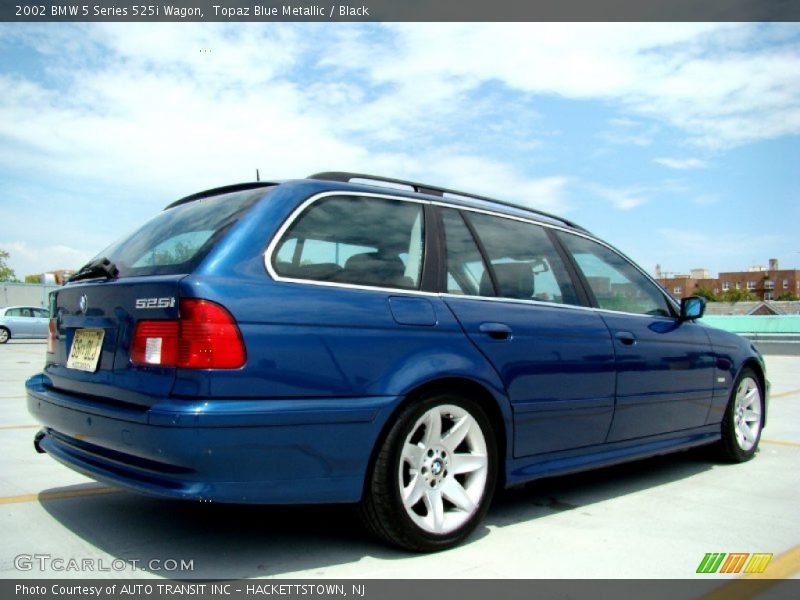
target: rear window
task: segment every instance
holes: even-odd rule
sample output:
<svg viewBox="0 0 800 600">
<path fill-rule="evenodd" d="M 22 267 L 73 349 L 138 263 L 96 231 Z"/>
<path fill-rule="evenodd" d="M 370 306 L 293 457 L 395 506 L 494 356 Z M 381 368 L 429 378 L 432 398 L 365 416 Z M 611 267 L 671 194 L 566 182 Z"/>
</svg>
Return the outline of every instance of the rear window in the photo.
<svg viewBox="0 0 800 600">
<path fill-rule="evenodd" d="M 224 234 L 258 198 L 263 197 L 264 190 L 220 195 L 192 201 L 164 211 L 137 230 L 114 244 L 98 255 L 107 257 L 119 269 L 120 277 L 169 274 L 190 273 Z"/>
</svg>

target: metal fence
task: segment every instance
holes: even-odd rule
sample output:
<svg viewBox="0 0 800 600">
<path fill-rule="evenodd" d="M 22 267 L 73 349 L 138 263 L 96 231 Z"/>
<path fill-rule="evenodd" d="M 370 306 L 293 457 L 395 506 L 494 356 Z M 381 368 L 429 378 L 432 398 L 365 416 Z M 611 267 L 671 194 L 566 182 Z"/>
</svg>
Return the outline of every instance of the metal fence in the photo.
<svg viewBox="0 0 800 600">
<path fill-rule="evenodd" d="M 0 307 L 14 306 L 18 305 L 31 306 L 35 306 L 44 308 L 48 308 L 48 296 L 50 292 L 59 288 L 60 286 L 53 284 L 35 284 L 3 282 L 0 285 Z"/>
</svg>

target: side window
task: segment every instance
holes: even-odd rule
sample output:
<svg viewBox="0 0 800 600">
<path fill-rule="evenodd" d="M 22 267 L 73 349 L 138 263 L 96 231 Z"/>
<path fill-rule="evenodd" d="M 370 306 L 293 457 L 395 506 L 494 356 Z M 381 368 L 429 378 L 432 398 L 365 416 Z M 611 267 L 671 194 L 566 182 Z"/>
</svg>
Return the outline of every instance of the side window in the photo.
<svg viewBox="0 0 800 600">
<path fill-rule="evenodd" d="M 49 317 L 49 313 L 47 310 L 43 309 L 33 309 L 34 314 L 33 316 L 37 318 L 47 318 Z"/>
<path fill-rule="evenodd" d="M 481 295 L 480 290 L 481 282 L 485 280 L 485 265 L 478 248 L 470 232 L 458 211 L 451 209 L 445 209 L 442 213 L 444 226 L 447 261 L 447 274 L 446 291 L 451 294 L 459 294 L 476 296 Z M 489 293 L 483 295 L 494 295 L 493 290 L 489 288 Z"/>
<path fill-rule="evenodd" d="M 488 272 L 483 274 L 479 287 L 480 295 L 494 295 L 502 297 L 558 303 L 579 304 L 574 287 L 567 271 L 544 228 L 538 225 L 476 213 L 465 213 L 473 226 L 488 256 L 494 278 L 493 283 Z"/>
<path fill-rule="evenodd" d="M 351 196 L 336 196 L 322 199 L 314 203 L 295 220 L 280 240 L 272 257 L 272 265 L 278 275 L 292 278 L 390 288 L 417 289 L 421 278 L 424 234 L 422 205 L 412 202 Z"/>
<path fill-rule="evenodd" d="M 5 316 L 10 317 L 21 317 L 22 315 L 22 309 L 18 308 L 14 308 L 16 309 L 8 309 L 5 314 Z"/>
<path fill-rule="evenodd" d="M 587 281 L 600 308 L 631 313 L 664 316 L 673 316 L 668 301 L 659 288 L 644 275 L 632 264 L 617 253 L 602 245 L 582 237 L 564 233 L 558 233 L 560 238 L 571 253 Z"/>
</svg>

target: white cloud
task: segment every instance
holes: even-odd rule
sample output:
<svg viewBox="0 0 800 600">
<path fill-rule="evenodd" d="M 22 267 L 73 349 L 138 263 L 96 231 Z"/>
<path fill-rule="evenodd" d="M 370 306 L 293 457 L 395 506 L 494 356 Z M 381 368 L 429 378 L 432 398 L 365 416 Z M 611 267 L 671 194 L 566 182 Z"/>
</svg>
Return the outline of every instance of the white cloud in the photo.
<svg viewBox="0 0 800 600">
<path fill-rule="evenodd" d="M 10 253 L 8 264 L 15 272 L 18 279 L 23 280 L 25 276 L 38 274 L 59 269 L 74 269 L 86 263 L 96 252 L 79 249 L 60 244 L 38 247 L 34 247 L 26 242 L 10 240 L 8 241 L 0 241 L 0 248 Z M 41 265 L 50 265 L 45 268 Z"/>
<path fill-rule="evenodd" d="M 713 194 L 701 194 L 693 198 L 694 203 L 700 206 L 706 206 L 716 204 L 720 201 L 720 196 Z"/>
<path fill-rule="evenodd" d="M 703 168 L 707 165 L 706 161 L 696 158 L 679 158 L 661 157 L 653 159 L 655 162 L 671 169 L 682 170 Z"/>
<path fill-rule="evenodd" d="M 618 210 L 628 211 L 649 202 L 651 191 L 648 187 L 636 186 L 621 188 L 615 188 L 603 186 L 593 185 L 589 188 L 595 193 L 609 202 Z"/>
<path fill-rule="evenodd" d="M 619 101 L 632 112 L 664 121 L 683 130 L 690 142 L 715 149 L 727 148 L 758 140 L 800 133 L 800 69 L 796 69 L 800 56 L 797 29 L 782 25 L 774 30 L 755 24 L 678 24 L 674 23 L 586 24 L 521 23 L 517 24 L 418 24 L 389 26 L 391 44 L 375 47 L 375 41 L 362 36 L 342 37 L 325 64 L 364 71 L 374 84 L 392 86 L 394 93 L 384 95 L 369 109 L 402 120 L 433 105 L 443 110 L 443 100 L 453 99 L 486 82 L 498 82 L 524 93 Z M 774 42 L 773 46 L 764 45 L 765 40 Z"/>
<path fill-rule="evenodd" d="M 39 170 L 46 161 L 50 170 L 66 176 L 125 183 L 169 193 L 182 193 L 214 185 L 253 178 L 256 168 L 285 177 L 307 175 L 307 168 L 323 168 L 332 156 L 345 163 L 359 163 L 366 151 L 356 143 L 340 140 L 331 130 L 331 124 L 308 109 L 304 95 L 290 82 L 274 76 L 294 60 L 296 49 L 280 36 L 258 38 L 249 27 L 229 40 L 229 29 L 149 25 L 145 27 L 98 27 L 84 30 L 107 54 L 104 66 L 70 72 L 61 83 L 64 89 L 6 75 L 0 77 L 0 86 L 10 91 L 0 99 L 0 138 L 8 141 L 0 152 L 0 160 L 19 169 Z M 211 47 L 212 53 L 207 57 L 198 52 L 200 47 Z"/>
</svg>

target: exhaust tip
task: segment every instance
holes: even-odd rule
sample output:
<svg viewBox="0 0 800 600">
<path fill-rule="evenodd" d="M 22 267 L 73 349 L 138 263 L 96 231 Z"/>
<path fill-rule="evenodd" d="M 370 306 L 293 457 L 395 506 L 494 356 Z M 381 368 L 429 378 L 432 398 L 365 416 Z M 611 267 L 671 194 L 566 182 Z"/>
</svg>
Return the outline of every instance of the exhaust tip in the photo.
<svg viewBox="0 0 800 600">
<path fill-rule="evenodd" d="M 41 443 L 42 439 L 46 436 L 44 428 L 36 433 L 33 442 L 34 447 L 37 453 L 42 454 L 46 453 L 46 450 L 42 448 Z"/>
</svg>

